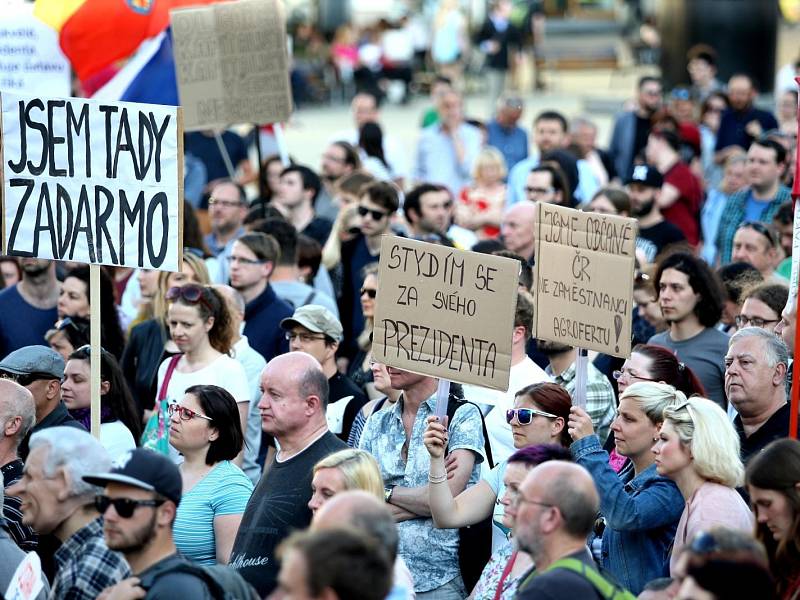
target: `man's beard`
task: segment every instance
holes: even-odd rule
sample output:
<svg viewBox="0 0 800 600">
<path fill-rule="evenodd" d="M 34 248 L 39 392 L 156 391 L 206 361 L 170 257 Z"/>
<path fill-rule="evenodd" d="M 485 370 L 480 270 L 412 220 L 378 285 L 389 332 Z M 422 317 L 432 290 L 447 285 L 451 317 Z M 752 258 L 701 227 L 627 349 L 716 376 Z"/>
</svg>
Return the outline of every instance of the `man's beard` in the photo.
<svg viewBox="0 0 800 600">
<path fill-rule="evenodd" d="M 118 551 L 124 554 L 133 554 L 139 552 L 148 546 L 155 537 L 156 533 L 156 511 L 154 510 L 151 520 L 146 526 L 135 532 L 135 535 L 130 539 L 123 542 L 127 545 L 114 547 L 109 546 L 110 549 Z"/>
<path fill-rule="evenodd" d="M 645 204 L 639 207 L 632 205 L 631 210 L 632 216 L 636 218 L 644 217 L 650 213 L 654 207 L 655 201 L 652 199 Z"/>
<path fill-rule="evenodd" d="M 29 278 L 35 278 L 39 277 L 43 275 L 47 272 L 50 267 L 49 264 L 42 265 L 34 264 L 23 264 L 21 268 L 25 276 Z"/>
<path fill-rule="evenodd" d="M 547 356 L 552 356 L 562 354 L 571 350 L 572 350 L 572 346 L 567 345 L 557 342 L 542 340 L 537 340 L 537 349 L 543 354 Z"/>
</svg>

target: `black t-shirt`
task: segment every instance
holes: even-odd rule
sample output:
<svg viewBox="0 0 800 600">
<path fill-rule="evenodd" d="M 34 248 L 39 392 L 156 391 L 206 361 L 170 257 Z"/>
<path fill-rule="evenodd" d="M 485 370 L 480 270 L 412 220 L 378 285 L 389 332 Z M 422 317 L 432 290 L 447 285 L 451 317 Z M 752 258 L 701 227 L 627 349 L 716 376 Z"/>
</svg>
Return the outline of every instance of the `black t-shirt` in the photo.
<svg viewBox="0 0 800 600">
<path fill-rule="evenodd" d="M 663 249 L 670 244 L 685 241 L 685 236 L 681 230 L 674 224 L 664 220 L 650 227 L 639 229 L 639 236 L 652 242 L 656 247 L 656 255 L 660 254 Z"/>
<path fill-rule="evenodd" d="M 645 148 L 652 125 L 651 118 L 649 117 L 642 117 L 637 114 L 636 117 L 636 128 L 634 142 L 633 156 L 634 158 Z M 623 177 L 627 177 L 628 174 L 617 174 Z"/>
<path fill-rule="evenodd" d="M 310 223 L 305 227 L 301 233 L 319 242 L 321 246 L 324 246 L 330 234 L 332 227 L 332 222 L 329 220 L 322 217 L 314 217 Z"/>
<path fill-rule="evenodd" d="M 173 600 L 177 598 L 184 600 L 192 599 L 203 600 L 211 600 L 212 597 L 205 582 L 192 574 L 184 572 L 174 572 L 176 567 L 188 560 L 176 553 L 158 562 L 136 576 L 140 579 L 140 586 L 147 591 L 146 600 Z"/>
<path fill-rule="evenodd" d="M 361 409 L 369 400 L 359 387 L 349 378 L 337 372 L 334 376 L 329 379 L 329 407 L 344 398 L 351 396 L 344 411 L 341 433 L 335 434 L 342 440 L 347 442 L 353 422 L 358 413 Z"/>
<path fill-rule="evenodd" d="M 734 420 L 734 426 L 739 436 L 741 449 L 741 458 L 743 463 L 747 464 L 752 456 L 758 453 L 771 442 L 789 436 L 791 408 L 788 402 L 770 416 L 765 423 L 749 436 L 745 435 L 741 418 L 738 414 Z"/>
<path fill-rule="evenodd" d="M 602 600 L 603 598 L 589 580 L 581 574 L 565 568 L 556 568 L 537 575 L 535 574 L 521 584 L 515 597 L 520 600 Z M 564 558 L 576 558 L 597 571 L 597 567 L 586 549 L 582 550 Z M 604 577 L 608 576 L 604 573 Z"/>
<path fill-rule="evenodd" d="M 319 439 L 299 454 L 283 462 L 274 460 L 268 472 L 258 483 L 245 510 L 232 550 L 230 563 L 257 591 L 261 597 L 268 596 L 276 586 L 279 565 L 275 557 L 275 551 L 279 543 L 293 531 L 305 529 L 310 523 L 312 514 L 307 505 L 311 498 L 312 467 L 321 459 L 337 451 L 347 448 L 346 444 L 328 431 Z"/>
</svg>

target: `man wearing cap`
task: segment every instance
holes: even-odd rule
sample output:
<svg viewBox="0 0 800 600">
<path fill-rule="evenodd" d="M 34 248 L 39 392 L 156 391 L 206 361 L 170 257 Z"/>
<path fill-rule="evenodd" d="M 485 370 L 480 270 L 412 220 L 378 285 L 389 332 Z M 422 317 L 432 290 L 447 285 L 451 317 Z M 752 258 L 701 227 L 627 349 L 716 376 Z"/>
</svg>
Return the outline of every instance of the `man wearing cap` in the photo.
<svg viewBox="0 0 800 600">
<path fill-rule="evenodd" d="M 347 443 L 353 422 L 361 408 L 368 402 L 367 396 L 347 377 L 338 371 L 335 358 L 343 332 L 342 324 L 326 307 L 310 304 L 296 309 L 292 317 L 281 320 L 281 327 L 285 330 L 291 351 L 300 351 L 305 352 L 316 358 L 328 380 L 329 390 L 329 398 L 326 413 L 329 429 Z"/>
<path fill-rule="evenodd" d="M 180 556 L 173 541 L 172 528 L 182 493 L 182 479 L 177 466 L 164 456 L 143 448 L 130 451 L 114 468 L 84 475 L 83 480 L 92 485 L 104 487 L 104 494 L 96 497 L 95 505 L 104 517 L 103 532 L 107 547 L 123 553 L 134 575 L 105 590 L 98 598 L 104 600 L 114 600 L 118 598 L 148 598 L 211 599 L 210 593 L 204 581 L 195 575 L 180 569 L 189 562 Z"/>
<path fill-rule="evenodd" d="M 658 205 L 663 178 L 658 170 L 648 165 L 638 165 L 633 168 L 632 175 L 625 180 L 626 189 L 630 197 L 631 209 L 631 215 L 637 219 L 639 224 L 639 230 L 636 248 L 643 253 L 648 263 L 653 263 L 658 256 L 668 245 L 686 240 L 683 232 L 675 225 L 665 220 Z"/>
<path fill-rule="evenodd" d="M 62 426 L 74 427 L 82 430 L 86 430 L 80 423 L 71 417 L 61 400 L 61 383 L 64 373 L 65 364 L 61 355 L 48 347 L 35 345 L 23 347 L 11 353 L 0 362 L 0 378 L 12 379 L 29 390 L 34 398 L 36 417 L 36 424 L 25 438 L 21 441 L 18 452 L 21 459 L 25 461 L 28 455 L 28 440 L 32 434 L 51 427 Z"/>
<path fill-rule="evenodd" d="M 52 427 L 31 436 L 29 456 L 24 468 L 24 477 L 5 491 L 9 494 L 21 497 L 24 524 L 32 526 L 40 535 L 52 534 L 62 543 L 53 556 L 57 569 L 52 580 L 51 599 L 95 599 L 103 589 L 129 576 L 131 571 L 121 555 L 109 549 L 104 541 L 102 520 L 92 501 L 98 491 L 93 483 L 84 481 L 83 476 L 89 473 L 107 471 L 112 463 L 103 445 L 87 432 L 68 427 Z"/>
<path fill-rule="evenodd" d="M 311 484 L 314 465 L 323 458 L 348 446 L 329 431 L 325 415 L 328 393 L 327 379 L 315 358 L 305 352 L 290 352 L 270 360 L 261 377 L 262 396 L 259 404 L 264 432 L 275 437 L 280 449 L 254 491 L 244 513 L 232 551 L 230 563 L 264 598 L 275 588 L 279 569 L 275 556 L 277 545 L 294 530 L 306 528 L 311 520 L 311 512 L 307 505 L 311 498 Z"/>
</svg>

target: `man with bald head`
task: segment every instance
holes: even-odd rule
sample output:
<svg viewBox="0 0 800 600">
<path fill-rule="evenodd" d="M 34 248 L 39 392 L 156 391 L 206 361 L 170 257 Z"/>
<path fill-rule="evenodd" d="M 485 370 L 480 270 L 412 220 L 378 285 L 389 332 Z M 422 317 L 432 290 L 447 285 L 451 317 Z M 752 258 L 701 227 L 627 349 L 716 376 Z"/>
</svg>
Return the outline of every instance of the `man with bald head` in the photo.
<svg viewBox="0 0 800 600">
<path fill-rule="evenodd" d="M 244 513 L 232 551 L 230 564 L 258 591 L 260 598 L 269 595 L 275 587 L 279 568 L 275 556 L 277 546 L 291 531 L 306 528 L 311 520 L 311 512 L 307 505 L 311 497 L 312 467 L 321 459 L 348 446 L 328 430 L 326 411 L 328 399 L 328 381 L 319 364 L 312 356 L 303 352 L 290 352 L 273 358 L 263 370 L 260 381 L 261 399 L 258 404 L 263 431 L 275 438 L 280 449 L 254 491 Z"/>
<path fill-rule="evenodd" d="M 385 502 L 378 500 L 374 495 L 362 490 L 350 490 L 338 494 L 325 503 L 315 514 L 311 526 L 313 530 L 323 530 L 350 527 L 374 539 L 385 548 L 394 565 L 393 583 L 391 591 L 387 598 L 392 600 L 411 599 L 415 598 L 413 580 L 406 564 L 397 554 L 399 541 L 398 531 L 393 517 Z"/>
<path fill-rule="evenodd" d="M 0 379 L 0 420 L 3 424 L 3 429 L 0 433 L 0 472 L 6 487 L 10 487 L 22 478 L 24 465 L 18 454 L 18 449 L 21 442 L 28 434 L 34 426 L 36 409 L 32 393 L 26 388 L 8 379 Z M 32 528 L 22 523 L 21 501 L 17 496 L 5 495 L 2 514 L 11 537 L 21 549 L 28 553 L 37 549 L 37 537 Z"/>
<path fill-rule="evenodd" d="M 535 467 L 528 473 L 512 503 L 517 511 L 516 543 L 519 549 L 530 554 L 536 566 L 536 576 L 529 576 L 520 584 L 516 598 L 523 600 L 538 598 L 573 600 L 577 598 L 587 600 L 604 598 L 585 573 L 593 571 L 595 576 L 609 580 L 607 576 L 600 574 L 586 546 L 586 539 L 592 528 L 599 510 L 599 498 L 590 474 L 582 466 L 562 461 L 549 461 Z M 577 568 L 569 568 L 570 563 Z"/>
<path fill-rule="evenodd" d="M 505 211 L 501 225 L 501 236 L 506 249 L 524 258 L 530 265 L 534 265 L 535 237 L 534 231 L 536 208 L 536 202 L 524 201 L 515 204 Z"/>
</svg>

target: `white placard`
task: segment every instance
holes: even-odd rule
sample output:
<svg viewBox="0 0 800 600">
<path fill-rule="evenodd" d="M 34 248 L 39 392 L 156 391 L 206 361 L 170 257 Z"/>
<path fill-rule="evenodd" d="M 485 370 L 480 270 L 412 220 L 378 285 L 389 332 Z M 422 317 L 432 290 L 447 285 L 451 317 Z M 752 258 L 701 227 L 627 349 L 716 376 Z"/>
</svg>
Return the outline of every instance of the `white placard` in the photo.
<svg viewBox="0 0 800 600">
<path fill-rule="evenodd" d="M 180 113 L 177 107 L 133 103 L 105 102 L 73 98 L 43 98 L 3 93 L 0 99 L 2 105 L 3 213 L 3 254 L 149 269 L 178 271 L 181 250 L 182 152 Z"/>
<path fill-rule="evenodd" d="M 34 551 L 27 554 L 15 571 L 4 597 L 8 600 L 31 600 L 39 595 L 43 588 L 41 562 L 39 556 Z"/>
</svg>

